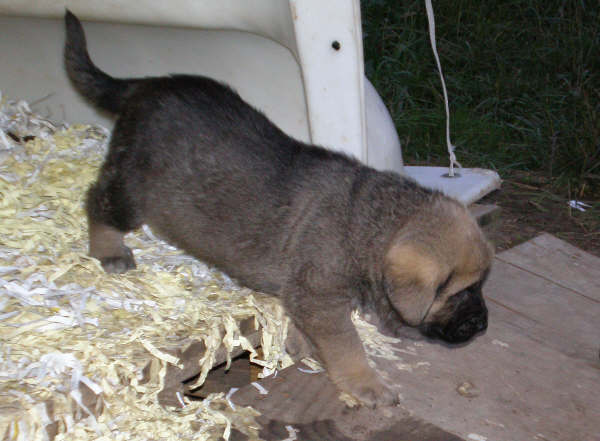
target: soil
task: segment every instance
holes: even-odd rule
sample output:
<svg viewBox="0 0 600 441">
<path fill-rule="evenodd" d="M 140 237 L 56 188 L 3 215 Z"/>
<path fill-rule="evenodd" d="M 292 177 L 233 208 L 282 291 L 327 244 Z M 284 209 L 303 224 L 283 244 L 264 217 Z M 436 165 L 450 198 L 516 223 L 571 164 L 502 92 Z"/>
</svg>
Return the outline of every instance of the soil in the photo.
<svg viewBox="0 0 600 441">
<path fill-rule="evenodd" d="M 544 232 L 549 233 L 600 258 L 600 197 L 593 200 L 583 200 L 592 206 L 583 212 L 569 206 L 569 201 L 577 198 L 567 192 L 556 188 L 556 184 L 543 176 L 521 172 L 515 172 L 509 176 L 503 176 L 502 188 L 485 197 L 478 203 L 485 204 L 497 204 L 500 208 L 499 216 L 485 228 L 489 238 L 495 244 L 497 252 L 513 247 Z"/>
</svg>

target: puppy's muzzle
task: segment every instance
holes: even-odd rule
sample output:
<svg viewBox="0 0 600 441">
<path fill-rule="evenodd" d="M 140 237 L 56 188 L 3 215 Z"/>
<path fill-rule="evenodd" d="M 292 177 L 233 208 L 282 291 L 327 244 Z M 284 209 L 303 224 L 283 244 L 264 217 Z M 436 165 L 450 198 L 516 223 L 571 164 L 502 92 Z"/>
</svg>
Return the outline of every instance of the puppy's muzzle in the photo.
<svg viewBox="0 0 600 441">
<path fill-rule="evenodd" d="M 488 321 L 488 312 L 480 290 L 475 290 L 467 289 L 453 296 L 451 300 L 454 303 L 455 309 L 449 320 L 444 323 L 434 323 L 425 325 L 421 328 L 421 332 L 428 337 L 434 338 L 438 338 L 450 343 L 461 343 L 467 341 L 475 335 L 487 329 Z"/>
</svg>

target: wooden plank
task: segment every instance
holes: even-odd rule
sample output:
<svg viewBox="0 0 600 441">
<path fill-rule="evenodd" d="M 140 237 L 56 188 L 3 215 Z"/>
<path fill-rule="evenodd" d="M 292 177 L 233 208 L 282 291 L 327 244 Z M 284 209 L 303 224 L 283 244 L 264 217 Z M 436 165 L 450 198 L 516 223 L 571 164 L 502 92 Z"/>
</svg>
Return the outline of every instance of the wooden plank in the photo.
<svg viewBox="0 0 600 441">
<path fill-rule="evenodd" d="M 411 416 L 408 411 L 400 407 L 386 408 L 373 410 L 362 407 L 358 408 L 349 408 L 339 398 L 339 393 L 324 373 L 309 374 L 299 370 L 297 365 L 281 371 L 277 377 L 270 377 L 259 382 L 269 393 L 263 396 L 254 386 L 246 386 L 234 394 L 231 399 L 235 405 L 251 406 L 262 414 L 257 420 L 262 428 L 258 436 L 267 441 L 287 439 L 290 435 L 287 426 L 297 430 L 296 439 L 300 441 L 361 441 L 365 440 L 390 441 L 465 441 L 460 438 L 418 418 Z"/>
<path fill-rule="evenodd" d="M 600 302 L 600 258 L 585 252 L 549 234 L 545 233 L 535 238 L 496 256 L 500 261 L 511 264 L 551 281 L 572 291 Z"/>
<path fill-rule="evenodd" d="M 574 247 L 548 234 L 544 234 L 500 254 L 496 258 L 491 278 L 486 286 L 486 293 L 488 300 L 503 308 L 510 315 L 515 315 L 511 318 L 512 324 L 517 325 L 517 315 L 529 320 L 520 320 L 519 326 L 525 326 L 529 336 L 541 344 L 550 346 L 568 356 L 597 362 L 600 348 L 600 331 L 597 325 L 600 309 L 600 259 Z"/>
<path fill-rule="evenodd" d="M 434 341 L 403 339 L 397 347 L 400 360 L 377 359 L 377 365 L 388 382 L 398 388 L 402 398 L 401 407 L 371 411 L 367 409 L 349 410 L 339 404 L 337 393 L 323 374 L 311 375 L 288 370 L 278 378 L 263 380 L 270 395 L 261 396 L 255 389 L 245 388 L 233 397 L 236 403 L 249 404 L 261 411 L 266 440 L 287 438 L 286 424 L 301 428 L 309 437 L 298 434 L 298 439 L 378 440 L 383 439 L 449 439 L 451 432 L 467 440 L 600 441 L 600 363 L 598 359 L 600 305 L 590 291 L 596 282 L 596 261 L 552 238 L 544 238 L 512 253 L 500 253 L 486 288 L 490 317 L 488 331 L 463 347 L 451 347 Z M 571 264 L 575 255 L 578 270 L 556 276 L 551 267 L 563 268 Z M 405 429 L 414 421 L 416 428 L 409 437 L 391 424 L 400 421 Z"/>
<path fill-rule="evenodd" d="M 598 359 L 600 305 L 593 297 L 590 287 L 597 283 L 598 260 L 554 238 L 546 236 L 499 255 L 485 289 L 490 315 L 488 332 L 464 347 L 454 348 L 428 341 L 408 343 L 403 348 L 405 361 L 400 364 L 383 360 L 378 363 L 393 380 L 401 384 L 404 401 L 415 415 L 467 438 L 471 435 L 492 440 L 512 440 L 591 441 L 600 439 L 600 363 Z M 561 271 L 575 260 L 577 271 Z M 558 277 L 551 269 L 558 268 Z"/>
<path fill-rule="evenodd" d="M 299 430 L 298 440 L 429 440 L 484 439 L 488 440 L 593 441 L 600 440 L 600 365 L 570 358 L 529 338 L 521 324 L 514 326 L 505 320 L 494 320 L 498 316 L 505 316 L 503 309 L 491 304 L 490 309 L 491 319 L 489 331 L 464 347 L 449 347 L 435 342 L 406 340 L 398 346 L 403 360 L 395 361 L 376 359 L 378 367 L 387 378 L 398 387 L 402 398 L 401 407 L 375 410 L 345 408 L 338 398 L 338 394 L 324 374 L 305 374 L 292 367 L 273 378 L 260 381 L 270 393 L 262 396 L 254 387 L 245 387 L 232 397 L 235 404 L 250 405 L 263 414 L 258 421 L 263 427 L 260 437 L 266 440 L 278 440 L 287 438 L 285 426 L 290 425 Z"/>
<path fill-rule="evenodd" d="M 503 308 L 490 304 L 490 325 L 487 333 L 466 346 L 451 348 L 442 344 L 425 341 L 403 344 L 402 363 L 380 360 L 378 365 L 387 372 L 390 378 L 402 386 L 403 403 L 414 415 L 468 439 L 508 440 L 594 441 L 600 439 L 600 363 L 571 358 L 530 338 L 526 328 L 522 326 L 523 317 L 517 316 L 518 325 L 511 325 Z"/>
<path fill-rule="evenodd" d="M 502 253 L 494 264 L 491 275 L 484 289 L 488 304 L 492 303 L 504 310 L 508 314 L 497 314 L 498 320 L 504 320 L 508 317 L 509 322 L 516 326 L 521 326 L 523 331 L 541 344 L 551 347 L 568 356 L 597 362 L 600 345 L 600 329 L 598 322 L 600 315 L 600 303 L 586 296 L 582 296 L 553 282 L 547 278 L 539 276 L 511 264 L 511 256 Z"/>
</svg>

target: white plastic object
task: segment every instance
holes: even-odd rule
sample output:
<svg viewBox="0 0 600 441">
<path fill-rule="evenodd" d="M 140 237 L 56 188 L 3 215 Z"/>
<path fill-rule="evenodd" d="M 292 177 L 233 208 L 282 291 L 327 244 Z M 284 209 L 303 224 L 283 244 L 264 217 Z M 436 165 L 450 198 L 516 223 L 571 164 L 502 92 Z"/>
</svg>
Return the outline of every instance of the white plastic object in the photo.
<svg viewBox="0 0 600 441">
<path fill-rule="evenodd" d="M 449 171 L 447 167 L 413 166 L 404 166 L 404 174 L 411 177 L 424 186 L 438 190 L 460 201 L 466 206 L 480 199 L 490 192 L 499 188 L 501 184 L 501 179 L 495 171 L 478 168 L 462 168 L 454 170 L 454 177 L 449 177 Z"/>
<path fill-rule="evenodd" d="M 101 68 L 114 75 L 151 75 L 180 71 L 208 75 L 232 84 L 245 99 L 262 110 L 285 131 L 298 138 L 349 154 L 376 168 L 402 171 L 401 148 L 393 124 L 378 95 L 364 78 L 359 0 L 318 0 L 174 0 L 167 2 L 151 0 L 101 2 L 90 0 L 53 1 L 25 0 L 0 0 L 0 23 L 4 33 L 0 48 L 13 61 L 0 67 L 1 88 L 19 98 L 35 100 L 53 93 L 42 104 L 58 114 L 86 116 L 89 121 L 110 125 L 110 120 L 90 109 L 70 88 L 60 65 L 63 39 L 62 20 L 66 6 L 81 19 L 107 23 L 84 23 L 92 58 Z M 372 110 L 378 115 L 367 117 L 366 112 Z M 26 16 L 30 19 L 10 18 L 5 16 Z M 16 37 L 4 39 L 7 33 Z M 367 136 L 367 120 L 371 126 Z"/>
<path fill-rule="evenodd" d="M 155 0 L 113 0 L 109 2 L 89 0 L 0 0 L 0 29 L 4 30 L 0 43 L 0 87 L 8 98 L 21 98 L 34 103 L 32 109 L 56 120 L 99 123 L 111 127 L 112 120 L 90 107 L 69 85 L 62 66 L 63 26 L 64 7 L 68 7 L 83 20 L 93 20 L 84 23 L 92 58 L 101 68 L 116 76 L 163 75 L 174 71 L 207 75 L 232 85 L 246 100 L 260 109 L 283 130 L 298 139 L 345 152 L 378 169 L 403 172 L 400 142 L 389 114 L 376 91 L 364 76 L 359 1 L 355 0 L 218 0 L 174 0 L 167 2 Z M 499 187 L 500 179 L 495 172 L 465 169 L 460 171 L 464 177 L 472 175 L 473 179 L 445 179 L 436 167 L 411 167 L 406 172 L 424 186 L 437 188 L 467 203 Z"/>
</svg>

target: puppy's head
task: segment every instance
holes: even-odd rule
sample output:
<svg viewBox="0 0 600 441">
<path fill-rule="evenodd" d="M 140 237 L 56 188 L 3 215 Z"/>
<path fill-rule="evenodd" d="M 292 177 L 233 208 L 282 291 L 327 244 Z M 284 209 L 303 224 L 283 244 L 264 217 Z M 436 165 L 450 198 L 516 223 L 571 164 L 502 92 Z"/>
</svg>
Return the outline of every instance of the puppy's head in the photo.
<svg viewBox="0 0 600 441">
<path fill-rule="evenodd" d="M 476 222 L 465 207 L 453 200 L 444 197 L 440 197 L 419 211 L 397 233 L 386 253 L 384 268 L 385 289 L 390 302 L 408 325 L 418 328 L 424 335 L 453 343 L 463 342 L 487 328 L 487 310 L 482 294 L 482 286 L 488 274 L 494 252 Z"/>
</svg>

